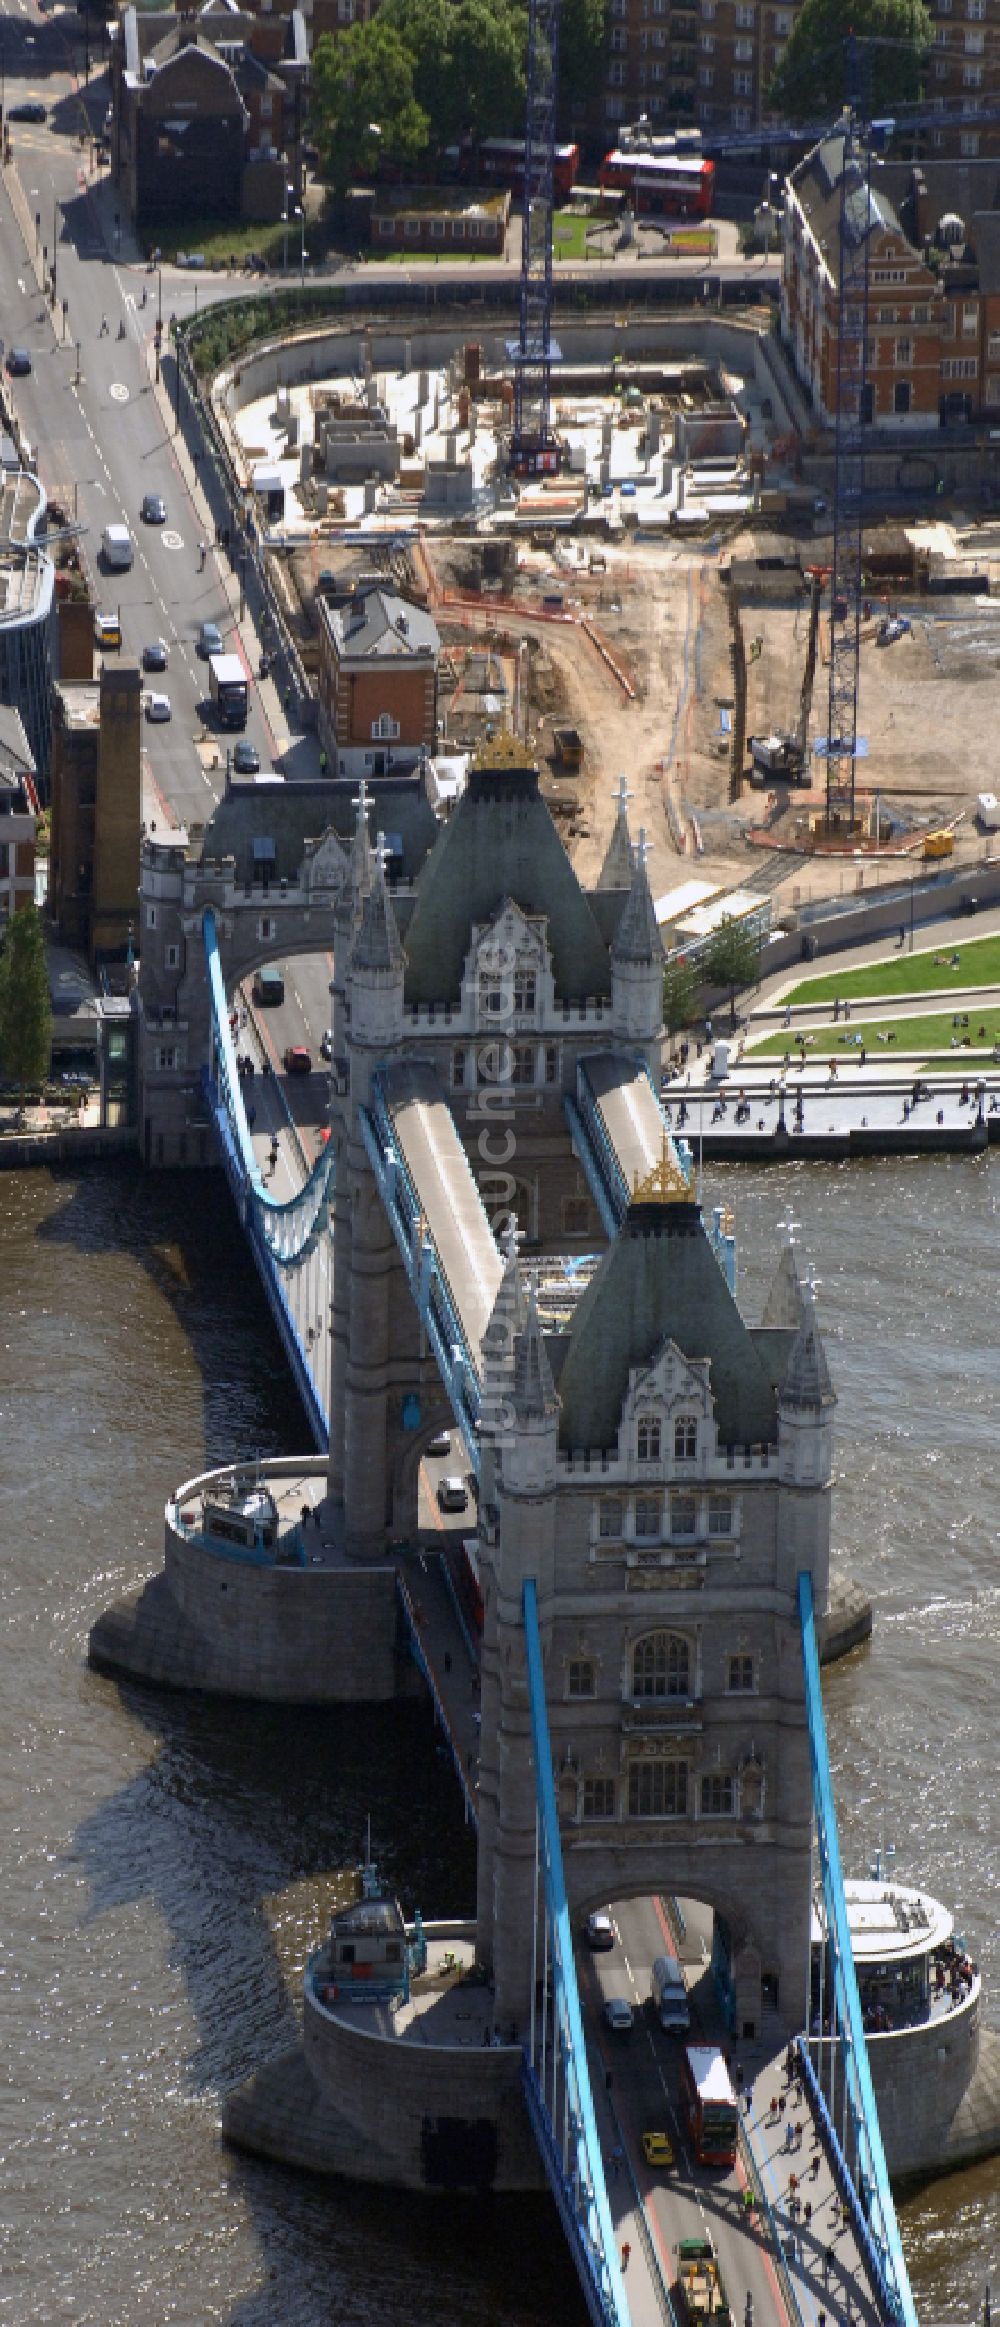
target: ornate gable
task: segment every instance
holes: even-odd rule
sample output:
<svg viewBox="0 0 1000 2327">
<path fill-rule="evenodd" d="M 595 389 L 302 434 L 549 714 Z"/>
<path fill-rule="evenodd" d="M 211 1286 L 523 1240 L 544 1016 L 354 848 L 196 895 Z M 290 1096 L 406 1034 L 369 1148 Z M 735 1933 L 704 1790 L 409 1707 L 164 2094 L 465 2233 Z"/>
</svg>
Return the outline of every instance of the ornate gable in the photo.
<svg viewBox="0 0 1000 2327">
<path fill-rule="evenodd" d="M 669 1466 L 675 1445 L 674 1426 L 679 1416 L 690 1417 L 696 1425 L 699 1437 L 707 1424 L 713 1446 L 715 1437 L 714 1401 L 711 1392 L 709 1359 L 689 1360 L 672 1339 L 666 1339 L 647 1368 L 630 1370 L 629 1385 L 623 1408 L 618 1442 L 620 1459 L 625 1462 L 661 1462 Z"/>
<path fill-rule="evenodd" d="M 511 1029 L 514 1025 L 537 1026 L 550 1014 L 553 1004 L 553 981 L 545 918 L 541 915 L 529 915 L 508 895 L 487 923 L 474 923 L 463 972 L 463 996 L 476 1024 Z"/>
<path fill-rule="evenodd" d="M 302 877 L 303 886 L 310 895 L 327 898 L 339 895 L 349 876 L 349 857 L 333 829 L 328 828 L 319 840 L 305 842 Z"/>
</svg>

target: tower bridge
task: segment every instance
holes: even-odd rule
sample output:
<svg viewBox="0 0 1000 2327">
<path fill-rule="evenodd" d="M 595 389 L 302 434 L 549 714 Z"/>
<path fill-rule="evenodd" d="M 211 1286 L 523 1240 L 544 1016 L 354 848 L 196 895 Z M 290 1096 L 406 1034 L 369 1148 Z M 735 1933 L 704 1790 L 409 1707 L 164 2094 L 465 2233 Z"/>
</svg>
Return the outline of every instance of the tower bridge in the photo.
<svg viewBox="0 0 1000 2327">
<path fill-rule="evenodd" d="M 168 1506 L 166 1567 L 155 1592 L 108 1612 L 91 1639 L 94 1659 L 139 1673 L 271 1697 L 385 1698 L 414 1683 L 411 1649 L 433 1695 L 477 1830 L 477 1911 L 462 1940 L 497 2043 L 469 2052 L 427 1970 L 358 2004 L 337 1989 L 333 1940 L 307 1975 L 305 2055 L 283 2076 L 268 2068 L 226 2107 L 232 2137 L 308 2164 L 425 2186 L 525 2187 L 549 2178 L 595 2320 L 664 2315 L 654 2246 L 627 2284 L 605 2162 L 612 2137 L 592 2023 L 582 2019 L 573 1936 L 607 1901 L 697 1899 L 709 1910 L 711 2009 L 729 2047 L 760 2063 L 801 2036 L 802 2094 L 821 2136 L 816 2155 L 843 2208 L 839 2272 L 863 2319 L 913 2321 L 855 1979 L 824 1737 L 817 1638 L 830 1623 L 830 1503 L 835 1398 L 811 1295 L 786 1244 L 758 1326 L 736 1305 L 734 1247 L 720 1216 L 704 1223 L 691 1153 L 668 1134 L 658 1102 L 663 962 L 642 844 L 632 845 L 624 786 L 604 867 L 591 892 L 578 883 L 521 749 L 505 738 L 484 752 L 447 824 L 437 827 L 418 784 L 378 788 L 378 822 L 398 834 L 396 885 L 367 831 L 369 804 L 328 786 L 226 797 L 200 844 L 148 835 L 143 852 L 142 1115 L 150 1160 L 193 1160 L 191 1122 L 214 1131 L 306 1396 L 320 1457 L 276 1466 L 262 1535 L 258 1481 L 227 1475 L 228 1509 L 253 1511 L 253 1542 L 212 1537 L 221 1484 L 193 1481 Z M 228 994 L 255 963 L 313 945 L 332 954 L 332 1067 L 328 1150 L 291 1203 L 275 1205 L 256 1170 L 230 1030 Z M 739 2226 L 718 2218 L 749 2289 L 768 2256 L 770 2315 L 815 2318 L 822 2249 L 799 2255 L 761 2106 L 742 2132 L 737 2176 L 760 2204 Z M 448 1565 L 420 1545 L 418 1487 L 422 1449 L 442 1424 L 458 1430 L 476 1486 L 477 1629 L 465 1622 Z M 297 1332 L 293 1280 L 322 1242 L 333 1267 L 328 1369 Z M 951 2110 L 978 2057 L 978 1992 L 951 2014 Z M 813 2028 L 814 1865 L 822 1887 L 825 1985 Z M 924 2094 L 938 2040 L 931 2029 L 899 2075 Z"/>
</svg>

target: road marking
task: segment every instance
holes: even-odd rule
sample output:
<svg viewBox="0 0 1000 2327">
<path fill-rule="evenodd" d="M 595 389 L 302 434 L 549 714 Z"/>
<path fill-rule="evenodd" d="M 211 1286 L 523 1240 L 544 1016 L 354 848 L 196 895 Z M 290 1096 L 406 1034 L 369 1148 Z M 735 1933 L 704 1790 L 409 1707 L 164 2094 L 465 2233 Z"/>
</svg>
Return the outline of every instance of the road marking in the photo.
<svg viewBox="0 0 1000 2327">
<path fill-rule="evenodd" d="M 166 529 L 161 532 L 160 537 L 162 545 L 172 550 L 182 550 L 184 546 L 183 536 L 174 529 Z"/>
<path fill-rule="evenodd" d="M 129 401 L 130 391 L 128 386 L 123 383 L 112 383 L 109 390 L 110 397 L 117 402 L 122 403 Z"/>
</svg>

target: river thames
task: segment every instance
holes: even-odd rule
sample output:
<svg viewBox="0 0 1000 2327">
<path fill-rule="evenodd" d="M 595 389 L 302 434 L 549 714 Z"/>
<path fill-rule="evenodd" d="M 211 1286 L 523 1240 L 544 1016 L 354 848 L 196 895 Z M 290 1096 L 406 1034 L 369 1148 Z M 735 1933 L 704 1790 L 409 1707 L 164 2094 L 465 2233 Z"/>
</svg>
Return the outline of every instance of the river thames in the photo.
<svg viewBox="0 0 1000 2327">
<path fill-rule="evenodd" d="M 436 1915 L 472 1911 L 475 1855 L 425 1710 L 292 1714 L 120 1687 L 86 1669 L 87 1629 L 108 1602 L 161 1565 L 164 1497 L 184 1477 L 236 1453 L 305 1450 L 307 1434 L 221 1179 L 114 1172 L 0 1174 L 0 1491 L 4 1644 L 0 1784 L 6 1848 L 1 1992 L 8 2075 L 3 2110 L 0 2319 L 14 2327 L 201 2327 L 428 2327 L 575 2326 L 583 2311 L 554 2216 L 545 2205 L 453 2206 L 311 2183 L 224 2152 L 218 2138 L 219 2092 L 292 2037 L 303 1961 L 327 1922 L 330 1870 L 357 1856 L 369 1811 L 381 1865 L 408 1907 Z M 987 2021 L 1000 2026 L 1000 1941 L 996 1932 L 998 1525 L 994 1478 L 1000 1404 L 1000 1314 L 995 1293 L 1000 1165 L 988 1159 L 712 1172 L 704 1195 L 736 1207 L 742 1303 L 758 1317 L 790 1206 L 804 1269 L 812 1270 L 838 1398 L 834 1557 L 874 1601 L 874 1640 L 824 1681 L 845 1870 L 864 1874 L 876 1846 L 895 1845 L 895 1872 L 944 1900 L 984 1971 Z M 928 2326 L 975 2319 L 1000 2248 L 1000 2161 L 937 2184 L 900 2209 L 917 2306 Z"/>
</svg>

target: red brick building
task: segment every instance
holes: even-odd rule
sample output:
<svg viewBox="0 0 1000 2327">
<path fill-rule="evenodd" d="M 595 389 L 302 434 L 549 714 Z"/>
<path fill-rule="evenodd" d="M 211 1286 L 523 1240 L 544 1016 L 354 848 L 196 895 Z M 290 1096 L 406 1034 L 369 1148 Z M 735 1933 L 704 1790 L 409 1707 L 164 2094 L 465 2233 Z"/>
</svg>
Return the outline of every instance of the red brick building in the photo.
<svg viewBox="0 0 1000 2327">
<path fill-rule="evenodd" d="M 399 774 L 435 749 L 437 737 L 437 670 L 441 641 L 432 616 L 386 587 L 363 588 L 344 601 L 320 599 L 318 694 L 320 737 L 332 774 L 351 777 Z"/>
<path fill-rule="evenodd" d="M 873 427 L 926 427 L 939 421 L 943 358 L 950 345 L 945 297 L 938 276 L 905 234 L 893 206 L 875 183 L 869 189 L 857 161 L 848 159 L 851 232 L 868 239 L 869 337 L 867 354 L 868 420 Z M 845 167 L 843 136 L 819 143 L 786 181 L 781 305 L 783 335 L 820 425 L 834 421 L 837 401 L 837 334 L 839 313 L 841 182 Z"/>
</svg>

